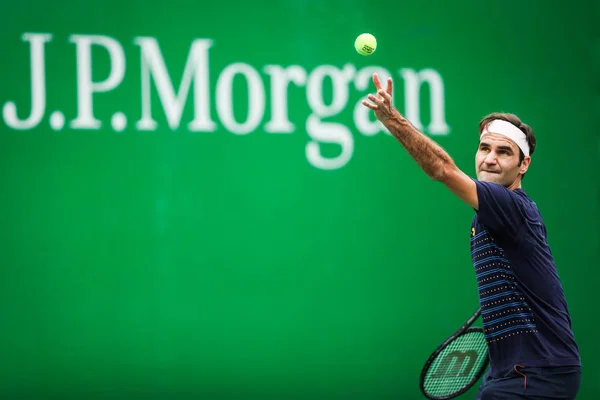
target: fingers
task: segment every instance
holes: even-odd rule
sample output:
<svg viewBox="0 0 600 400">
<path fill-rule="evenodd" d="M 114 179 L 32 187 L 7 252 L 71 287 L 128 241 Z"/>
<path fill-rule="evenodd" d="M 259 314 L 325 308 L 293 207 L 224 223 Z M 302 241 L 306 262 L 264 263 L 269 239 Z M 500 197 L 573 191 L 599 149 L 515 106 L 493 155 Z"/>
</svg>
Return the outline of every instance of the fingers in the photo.
<svg viewBox="0 0 600 400">
<path fill-rule="evenodd" d="M 377 105 L 367 102 L 369 101 L 363 100 L 362 99 L 362 104 L 367 107 L 371 109 L 372 110 L 378 110 L 379 107 Z"/>
<path fill-rule="evenodd" d="M 377 73 L 374 73 L 373 76 L 373 82 L 375 86 L 378 90 L 382 88 L 381 81 Z"/>
<path fill-rule="evenodd" d="M 373 73 L 373 83 L 378 91 L 383 88 L 382 87 L 381 79 L 377 73 Z M 386 92 L 391 95 L 392 95 L 393 91 L 393 85 L 392 78 L 390 77 L 388 78 L 387 79 Z"/>
<path fill-rule="evenodd" d="M 387 103 L 387 104 L 391 104 L 392 100 L 391 96 L 387 92 L 382 89 L 379 89 L 377 93 L 378 96 L 371 95 L 373 94 L 368 95 L 368 98 L 377 104 L 382 106 Z"/>
<path fill-rule="evenodd" d="M 386 90 L 381 89 L 378 91 L 378 95 L 384 100 L 384 103 L 388 103 L 386 104 L 392 105 L 392 97 L 390 93 L 387 92 L 388 88 L 386 88 Z"/>
<path fill-rule="evenodd" d="M 372 94 L 370 94 L 366 97 L 372 102 L 376 105 L 379 106 L 383 106 L 384 104 L 384 100 L 382 97 L 376 96 Z"/>
<path fill-rule="evenodd" d="M 373 110 L 378 110 L 382 107 L 386 107 L 392 104 L 392 92 L 393 88 L 392 79 L 388 77 L 385 91 L 382 87 L 381 81 L 377 73 L 373 73 L 373 82 L 377 89 L 377 96 L 370 94 L 366 97 L 372 102 L 363 99 L 361 103 L 365 106 Z"/>
</svg>

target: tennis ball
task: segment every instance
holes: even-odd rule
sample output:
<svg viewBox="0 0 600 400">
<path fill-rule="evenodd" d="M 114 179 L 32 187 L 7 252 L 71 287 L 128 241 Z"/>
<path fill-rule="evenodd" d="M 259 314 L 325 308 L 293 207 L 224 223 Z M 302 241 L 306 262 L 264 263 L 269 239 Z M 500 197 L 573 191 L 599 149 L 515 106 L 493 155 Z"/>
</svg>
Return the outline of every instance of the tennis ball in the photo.
<svg viewBox="0 0 600 400">
<path fill-rule="evenodd" d="M 376 50 L 377 44 L 376 38 L 372 35 L 368 33 L 363 33 L 356 38 L 354 45 L 357 52 L 362 55 L 367 56 L 371 54 Z"/>
</svg>

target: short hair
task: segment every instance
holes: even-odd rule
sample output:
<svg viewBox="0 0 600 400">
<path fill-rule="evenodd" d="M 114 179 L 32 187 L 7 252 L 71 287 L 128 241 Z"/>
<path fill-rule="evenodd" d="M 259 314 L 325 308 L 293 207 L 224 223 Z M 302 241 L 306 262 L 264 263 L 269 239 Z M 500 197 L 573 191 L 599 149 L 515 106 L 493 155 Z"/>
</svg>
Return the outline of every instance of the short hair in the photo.
<svg viewBox="0 0 600 400">
<path fill-rule="evenodd" d="M 526 139 L 529 146 L 529 154 L 530 156 L 534 153 L 536 145 L 536 140 L 535 135 L 532 128 L 528 125 L 521 121 L 519 117 L 514 114 L 508 113 L 504 113 L 497 112 L 486 115 L 480 122 L 479 125 L 479 130 L 480 134 L 488 124 L 497 119 L 506 121 L 510 123 L 522 131 L 526 135 Z M 521 164 L 524 158 L 524 154 L 520 149 L 520 158 L 519 165 Z"/>
</svg>

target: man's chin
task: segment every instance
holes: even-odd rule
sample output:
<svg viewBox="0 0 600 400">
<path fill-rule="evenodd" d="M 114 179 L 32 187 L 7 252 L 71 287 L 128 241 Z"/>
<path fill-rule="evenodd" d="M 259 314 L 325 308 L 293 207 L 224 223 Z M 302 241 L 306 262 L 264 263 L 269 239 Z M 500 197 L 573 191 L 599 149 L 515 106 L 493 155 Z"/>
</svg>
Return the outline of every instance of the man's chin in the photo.
<svg viewBox="0 0 600 400">
<path fill-rule="evenodd" d="M 478 180 L 486 182 L 499 183 L 500 183 L 501 179 L 501 175 L 499 174 L 487 172 L 480 172 L 478 175 Z"/>
</svg>

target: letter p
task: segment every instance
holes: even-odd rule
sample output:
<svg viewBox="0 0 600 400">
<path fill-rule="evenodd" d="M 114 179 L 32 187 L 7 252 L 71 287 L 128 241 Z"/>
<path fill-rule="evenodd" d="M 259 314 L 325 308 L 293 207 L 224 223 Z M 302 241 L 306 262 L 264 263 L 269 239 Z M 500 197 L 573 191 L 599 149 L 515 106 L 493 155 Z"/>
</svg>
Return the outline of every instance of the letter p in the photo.
<svg viewBox="0 0 600 400">
<path fill-rule="evenodd" d="M 123 49 L 119 42 L 114 39 L 107 36 L 91 35 L 71 35 L 69 41 L 76 44 L 77 58 L 77 81 L 78 103 L 78 115 L 70 124 L 72 128 L 87 129 L 99 129 L 101 126 L 101 121 L 96 119 L 93 114 L 93 93 L 107 92 L 117 87 L 121 82 L 124 76 L 125 68 L 125 57 Z M 91 45 L 98 45 L 104 47 L 109 52 L 110 68 L 109 76 L 104 80 L 100 82 L 92 82 Z"/>
</svg>

